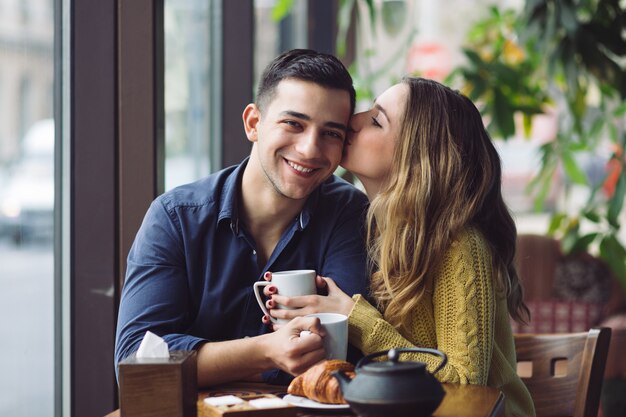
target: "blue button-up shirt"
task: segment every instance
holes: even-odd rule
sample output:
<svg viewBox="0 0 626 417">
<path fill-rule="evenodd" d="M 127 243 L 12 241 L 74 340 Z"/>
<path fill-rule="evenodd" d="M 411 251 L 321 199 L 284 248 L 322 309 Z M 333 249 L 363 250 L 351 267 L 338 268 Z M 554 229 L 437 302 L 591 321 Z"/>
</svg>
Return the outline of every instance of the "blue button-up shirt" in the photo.
<svg viewBox="0 0 626 417">
<path fill-rule="evenodd" d="M 343 180 L 332 176 L 309 196 L 302 211 L 285 230 L 265 266 L 258 266 L 254 239 L 238 220 L 239 188 L 246 161 L 239 165 L 225 169 L 196 182 L 179 187 L 160 196 L 151 204 L 129 254 L 126 279 L 121 298 L 117 327 L 115 356 L 116 364 L 137 349 L 147 329 L 163 337 L 171 350 L 191 350 L 208 341 L 224 341 L 262 334 L 269 330 L 261 321 L 262 313 L 254 297 L 252 286 L 265 272 L 295 269 L 315 269 L 319 275 L 332 277 L 347 294 L 364 293 L 367 281 L 366 256 L 364 248 L 363 219 L 367 203 L 365 195 Z"/>
</svg>

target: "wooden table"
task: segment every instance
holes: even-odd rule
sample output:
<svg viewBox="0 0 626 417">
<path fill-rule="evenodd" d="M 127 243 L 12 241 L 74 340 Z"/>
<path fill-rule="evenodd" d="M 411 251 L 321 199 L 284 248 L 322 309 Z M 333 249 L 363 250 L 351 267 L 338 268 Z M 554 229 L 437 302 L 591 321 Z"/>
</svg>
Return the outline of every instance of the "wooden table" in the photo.
<svg viewBox="0 0 626 417">
<path fill-rule="evenodd" d="M 470 385 L 443 384 L 446 394 L 439 408 L 434 412 L 433 417 L 500 417 L 504 415 L 504 395 L 496 389 L 489 387 Z M 199 400 L 212 396 L 231 394 L 267 393 L 282 396 L 286 393 L 286 387 L 259 383 L 242 382 L 223 385 L 209 390 L 199 391 L 198 396 Z M 354 413 L 341 411 L 317 413 L 312 410 L 303 409 L 298 413 L 298 417 L 315 417 L 332 415 L 336 417 L 354 417 Z M 120 411 L 116 410 L 104 417 L 120 417 Z"/>
</svg>

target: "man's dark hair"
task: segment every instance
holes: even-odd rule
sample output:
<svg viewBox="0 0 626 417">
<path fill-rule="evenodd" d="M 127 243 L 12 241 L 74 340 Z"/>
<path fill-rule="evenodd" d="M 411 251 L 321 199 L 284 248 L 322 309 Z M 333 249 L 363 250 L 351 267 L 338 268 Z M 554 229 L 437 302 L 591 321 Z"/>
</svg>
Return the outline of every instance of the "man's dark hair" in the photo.
<svg viewBox="0 0 626 417">
<path fill-rule="evenodd" d="M 265 69 L 259 83 L 257 94 L 257 105 L 261 111 L 273 100 L 277 85 L 285 79 L 294 79 L 313 82 L 323 87 L 347 91 L 350 97 L 351 115 L 355 107 L 355 92 L 352 79 L 346 68 L 335 56 L 306 49 L 294 49 L 283 53 L 272 61 Z"/>
</svg>

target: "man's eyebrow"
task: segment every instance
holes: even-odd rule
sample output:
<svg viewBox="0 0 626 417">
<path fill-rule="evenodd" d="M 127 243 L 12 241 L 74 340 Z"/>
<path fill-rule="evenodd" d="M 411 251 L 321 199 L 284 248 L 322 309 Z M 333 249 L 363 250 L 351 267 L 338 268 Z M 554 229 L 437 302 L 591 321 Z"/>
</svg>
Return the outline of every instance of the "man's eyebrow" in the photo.
<svg viewBox="0 0 626 417">
<path fill-rule="evenodd" d="M 305 114 L 298 112 L 290 110 L 286 110 L 280 113 L 283 115 L 285 115 L 298 118 L 309 121 L 311 120 L 311 117 Z"/>
<path fill-rule="evenodd" d="M 284 115 L 293 117 L 308 121 L 310 121 L 311 117 L 305 114 L 298 112 L 290 110 L 286 110 L 280 113 Z M 340 130 L 347 131 L 347 125 L 339 122 L 328 121 L 324 123 L 324 126 L 331 128 Z"/>
<path fill-rule="evenodd" d="M 324 124 L 327 127 L 337 129 L 344 131 L 347 131 L 347 126 L 344 124 L 337 122 L 329 121 Z"/>
</svg>

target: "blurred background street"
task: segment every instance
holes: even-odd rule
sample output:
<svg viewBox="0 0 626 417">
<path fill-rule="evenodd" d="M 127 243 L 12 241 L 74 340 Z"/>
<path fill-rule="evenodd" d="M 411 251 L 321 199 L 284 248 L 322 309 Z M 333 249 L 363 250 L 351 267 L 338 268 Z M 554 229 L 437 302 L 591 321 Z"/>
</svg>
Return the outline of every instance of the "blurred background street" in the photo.
<svg viewBox="0 0 626 417">
<path fill-rule="evenodd" d="M 0 238 L 0 329 L 2 352 L 0 356 L 0 416 L 15 417 L 50 416 L 53 402 L 53 368 L 54 364 L 52 344 L 54 329 L 53 290 L 53 261 L 52 242 L 48 240 L 33 240 L 18 246 L 6 235 Z"/>
</svg>

